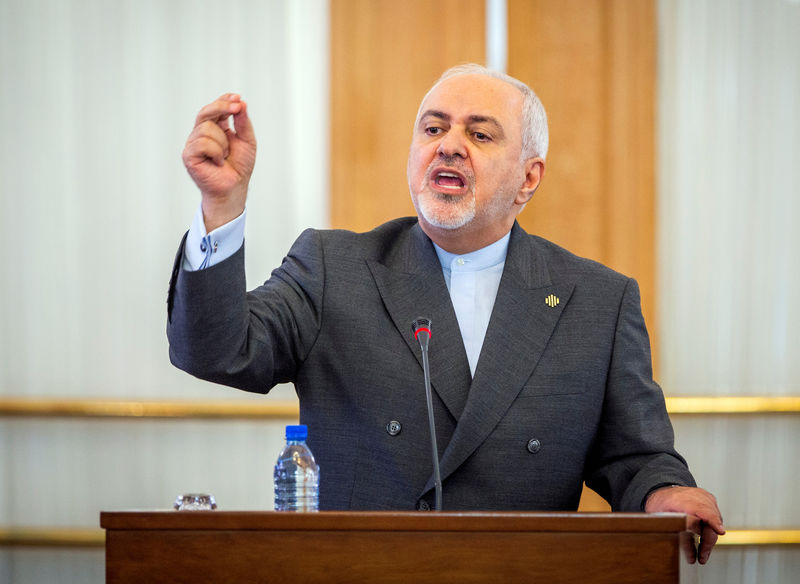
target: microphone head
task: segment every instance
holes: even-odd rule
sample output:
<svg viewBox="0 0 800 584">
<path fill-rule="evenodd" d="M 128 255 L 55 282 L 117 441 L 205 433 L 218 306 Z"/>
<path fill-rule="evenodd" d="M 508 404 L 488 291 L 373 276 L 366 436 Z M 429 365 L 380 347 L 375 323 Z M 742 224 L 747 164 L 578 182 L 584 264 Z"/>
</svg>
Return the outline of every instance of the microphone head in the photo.
<svg viewBox="0 0 800 584">
<path fill-rule="evenodd" d="M 427 343 L 431 336 L 431 320 L 423 317 L 419 317 L 412 322 L 412 331 L 415 337 L 425 349 L 427 347 Z"/>
</svg>

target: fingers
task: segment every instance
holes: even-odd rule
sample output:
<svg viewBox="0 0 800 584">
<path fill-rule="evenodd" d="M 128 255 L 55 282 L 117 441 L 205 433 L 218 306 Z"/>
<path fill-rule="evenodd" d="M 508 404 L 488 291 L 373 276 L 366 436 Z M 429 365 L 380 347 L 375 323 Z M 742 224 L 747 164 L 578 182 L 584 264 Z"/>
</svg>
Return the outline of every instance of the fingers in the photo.
<svg viewBox="0 0 800 584">
<path fill-rule="evenodd" d="M 187 141 L 184 156 L 185 163 L 198 162 L 204 159 L 211 159 L 217 166 L 222 166 L 232 147 L 231 143 L 240 140 L 254 147 L 256 142 L 254 129 L 247 113 L 247 106 L 238 94 L 229 93 L 221 95 L 218 99 L 202 108 L 196 117 L 195 126 Z M 232 115 L 235 133 L 231 130 L 229 119 Z"/>
<path fill-rule="evenodd" d="M 714 541 L 716 541 L 716 535 L 724 535 L 725 531 L 723 523 L 723 519 L 715 497 L 710 493 L 698 488 L 695 492 L 699 498 L 695 506 L 691 511 L 701 521 L 700 525 L 700 529 L 705 530 L 711 528 L 715 533 Z M 701 535 L 704 534 L 697 532 Z"/>
<path fill-rule="evenodd" d="M 717 509 L 716 505 L 712 508 L 708 508 L 707 510 L 703 510 L 698 513 L 698 516 L 702 519 L 704 528 L 711 528 L 715 533 L 715 535 L 724 535 L 725 531 L 722 518 L 718 508 Z"/>
<path fill-rule="evenodd" d="M 210 159 L 216 166 L 223 166 L 225 161 L 226 152 L 219 143 L 207 137 L 200 137 L 188 144 L 184 152 L 184 161 L 187 166 L 191 166 L 199 162 L 203 162 Z"/>
<path fill-rule="evenodd" d="M 247 104 L 243 101 L 238 102 L 241 106 L 238 112 L 233 115 L 234 127 L 237 137 L 242 140 L 250 144 L 255 145 L 256 142 L 254 129 L 247 112 Z"/>
<path fill-rule="evenodd" d="M 646 502 L 646 510 L 652 512 L 664 511 L 669 512 L 679 512 L 687 515 L 687 530 L 700 536 L 699 548 L 695 548 L 694 537 L 688 538 L 688 542 L 682 542 L 682 546 L 689 562 L 694 564 L 695 558 L 702 564 L 706 563 L 710 557 L 711 551 L 720 536 L 725 534 L 722 517 L 715 497 L 709 492 L 699 488 L 679 487 L 669 487 L 655 490 Z"/>
<path fill-rule="evenodd" d="M 206 159 L 210 159 L 218 166 L 222 166 L 229 153 L 230 144 L 224 130 L 216 123 L 206 120 L 194 128 L 187 141 L 184 151 L 184 162 L 190 164 L 197 162 L 201 162 Z"/>
<path fill-rule="evenodd" d="M 697 559 L 697 547 L 694 534 L 687 532 L 683 532 L 680 537 L 680 547 L 686 559 L 689 564 L 694 564 Z"/>
<path fill-rule="evenodd" d="M 234 207 L 243 207 L 248 183 L 254 167 L 256 154 L 255 134 L 247 113 L 247 106 L 238 94 L 228 93 L 221 96 L 201 109 L 196 118 L 194 127 L 186 143 L 183 153 L 184 165 L 203 195 L 203 207 L 206 214 L 207 205 L 226 209 L 224 213 L 214 213 L 217 218 L 223 217 L 221 224 L 238 215 L 241 211 L 232 216 L 227 212 Z M 209 225 L 210 215 L 204 214 L 206 225 Z M 233 116 L 233 128 L 230 122 Z"/>
<path fill-rule="evenodd" d="M 202 108 L 198 114 L 195 121 L 195 127 L 206 121 L 210 121 L 216 123 L 226 123 L 229 116 L 237 114 L 242 110 L 243 104 L 239 95 L 231 93 L 221 95 L 218 99 Z"/>
<path fill-rule="evenodd" d="M 687 530 L 699 536 L 702 534 L 702 520 L 698 517 L 694 515 L 687 515 Z"/>
<path fill-rule="evenodd" d="M 705 564 L 709 559 L 712 549 L 716 543 L 718 538 L 718 532 L 714 529 L 707 525 L 705 525 L 702 530 L 698 552 L 698 559 L 700 564 Z"/>
<path fill-rule="evenodd" d="M 696 544 L 694 537 L 689 537 L 680 542 L 689 563 L 694 563 L 696 558 L 701 564 L 705 564 L 708 560 L 712 550 L 717 541 L 719 536 L 725 534 L 723 529 L 721 534 L 714 527 L 697 517 L 689 517 L 687 525 L 688 531 L 699 536 L 699 545 Z"/>
</svg>

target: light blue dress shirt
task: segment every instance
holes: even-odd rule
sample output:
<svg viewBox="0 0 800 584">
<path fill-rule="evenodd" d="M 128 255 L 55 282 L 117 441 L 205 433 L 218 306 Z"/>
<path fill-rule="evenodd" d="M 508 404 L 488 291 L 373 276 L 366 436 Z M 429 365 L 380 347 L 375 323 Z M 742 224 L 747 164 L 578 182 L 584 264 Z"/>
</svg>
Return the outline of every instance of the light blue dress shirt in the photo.
<svg viewBox="0 0 800 584">
<path fill-rule="evenodd" d="M 510 231 L 503 238 L 488 246 L 466 254 L 458 255 L 447 252 L 434 243 L 455 312 L 466 351 L 471 373 L 474 375 L 501 280 L 510 238 Z"/>
<path fill-rule="evenodd" d="M 471 373 L 474 375 L 502 276 L 510 238 L 510 231 L 503 238 L 481 249 L 462 255 L 451 254 L 434 244 L 455 312 L 466 351 Z M 201 208 L 198 208 L 188 234 L 184 251 L 183 268 L 190 271 L 207 268 L 226 259 L 235 253 L 243 243 L 246 211 L 230 222 L 207 234 Z"/>
<path fill-rule="evenodd" d="M 184 270 L 193 271 L 207 268 L 224 260 L 231 256 L 240 248 L 244 241 L 244 230 L 246 210 L 237 218 L 207 234 L 201 206 L 199 206 L 187 236 L 182 266 Z"/>
</svg>

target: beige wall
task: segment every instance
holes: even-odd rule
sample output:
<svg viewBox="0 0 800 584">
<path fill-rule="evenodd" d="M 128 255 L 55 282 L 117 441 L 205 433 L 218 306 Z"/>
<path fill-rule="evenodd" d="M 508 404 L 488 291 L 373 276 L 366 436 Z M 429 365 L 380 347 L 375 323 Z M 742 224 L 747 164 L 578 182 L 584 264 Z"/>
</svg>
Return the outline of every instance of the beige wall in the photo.
<svg viewBox="0 0 800 584">
<path fill-rule="evenodd" d="M 406 161 L 415 116 L 421 98 L 443 71 L 454 64 L 484 60 L 485 28 L 483 0 L 447 0 L 440 2 L 421 0 L 335 0 L 331 5 L 331 221 L 333 227 L 364 231 L 393 218 L 416 214 L 409 198 L 406 177 Z"/>
</svg>

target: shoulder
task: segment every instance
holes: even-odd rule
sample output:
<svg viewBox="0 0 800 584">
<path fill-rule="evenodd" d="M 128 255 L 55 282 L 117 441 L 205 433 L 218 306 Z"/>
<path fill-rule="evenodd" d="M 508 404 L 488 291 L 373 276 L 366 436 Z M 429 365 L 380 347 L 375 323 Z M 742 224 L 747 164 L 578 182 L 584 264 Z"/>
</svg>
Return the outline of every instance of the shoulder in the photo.
<svg viewBox="0 0 800 584">
<path fill-rule="evenodd" d="M 607 266 L 596 260 L 578 255 L 546 239 L 537 236 L 529 235 L 534 240 L 533 245 L 542 251 L 543 255 L 547 258 L 548 263 L 555 272 L 566 275 L 584 276 L 588 275 L 613 280 L 628 280 L 629 277 Z"/>
<path fill-rule="evenodd" d="M 629 277 L 593 259 L 580 256 L 561 246 L 540 236 L 530 234 L 517 226 L 514 234 L 522 247 L 527 249 L 535 260 L 545 265 L 553 279 L 570 279 L 590 277 L 618 281 L 628 281 Z"/>
<path fill-rule="evenodd" d="M 357 232 L 341 229 L 306 229 L 300 236 L 295 245 L 319 247 L 326 256 L 333 256 L 354 259 L 360 259 L 384 256 L 401 243 L 409 239 L 418 224 L 416 217 L 405 217 L 392 220 L 366 232 Z"/>
</svg>

